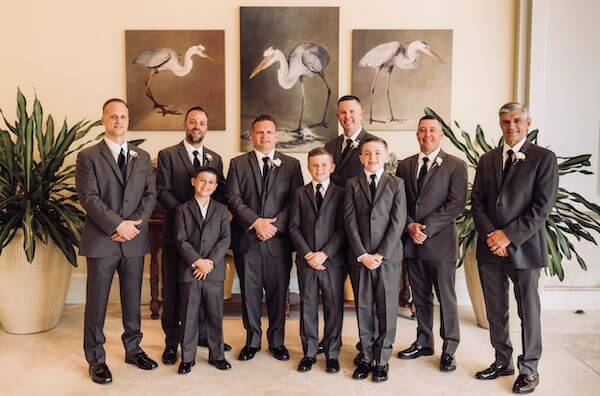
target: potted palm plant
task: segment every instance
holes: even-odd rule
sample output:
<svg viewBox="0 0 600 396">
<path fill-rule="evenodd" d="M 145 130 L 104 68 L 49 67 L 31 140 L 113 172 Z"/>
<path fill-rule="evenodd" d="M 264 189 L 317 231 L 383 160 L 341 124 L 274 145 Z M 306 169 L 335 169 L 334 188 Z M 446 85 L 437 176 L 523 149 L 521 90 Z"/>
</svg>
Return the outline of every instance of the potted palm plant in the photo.
<svg viewBox="0 0 600 396">
<path fill-rule="evenodd" d="M 69 285 L 72 266 L 77 266 L 75 247 L 79 241 L 85 215 L 78 205 L 74 184 L 74 165 L 65 165 L 65 159 L 91 141 L 73 147 L 93 128 L 100 125 L 99 121 L 92 122 L 83 120 L 70 127 L 65 120 L 57 131 L 51 114 L 44 120 L 42 105 L 36 97 L 33 104 L 32 112 L 28 114 L 26 99 L 19 89 L 17 95 L 17 118 L 13 124 L 7 120 L 4 113 L 0 110 L 6 129 L 0 128 L 0 323 L 8 333 L 24 334 L 44 331 L 55 327 L 60 319 Z"/>
<path fill-rule="evenodd" d="M 548 249 L 548 262 L 547 273 L 551 276 L 556 276 L 562 281 L 565 275 L 563 261 L 575 258 L 581 269 L 587 270 L 586 262 L 577 251 L 573 243 L 573 238 L 578 241 L 584 240 L 597 244 L 594 233 L 600 233 L 600 223 L 596 219 L 600 212 L 600 206 L 588 201 L 582 195 L 563 187 L 559 187 L 556 202 L 545 225 L 547 237 L 546 241 Z M 488 327 L 480 281 L 475 256 L 475 248 L 477 235 L 472 216 L 470 198 L 472 186 L 470 182 L 467 204 L 465 211 L 457 221 L 460 255 L 458 266 L 465 264 L 465 275 L 470 296 L 478 323 L 482 327 Z M 496 147 L 488 142 L 481 127 L 477 125 L 474 138 L 460 127 L 459 123 L 455 121 L 455 126 L 460 132 L 460 139 L 452 128 L 432 109 L 426 108 L 424 113 L 435 117 L 440 121 L 445 135 L 455 147 L 459 149 L 465 156 L 469 165 L 473 168 L 477 167 L 480 156 Z M 559 157 L 559 176 L 574 173 L 589 175 L 594 172 L 589 171 L 591 154 L 584 154 L 570 157 Z M 529 132 L 527 139 L 537 144 L 538 129 Z M 503 145 L 502 137 L 497 145 Z"/>
</svg>

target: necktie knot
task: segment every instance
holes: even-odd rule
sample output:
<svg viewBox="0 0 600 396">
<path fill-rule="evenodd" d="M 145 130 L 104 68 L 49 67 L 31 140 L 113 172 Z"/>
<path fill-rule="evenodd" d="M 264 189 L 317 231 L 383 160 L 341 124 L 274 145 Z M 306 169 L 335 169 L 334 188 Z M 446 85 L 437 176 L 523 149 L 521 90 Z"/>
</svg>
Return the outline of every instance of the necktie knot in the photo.
<svg viewBox="0 0 600 396">
<path fill-rule="evenodd" d="M 426 167 L 429 161 L 429 157 L 423 157 L 423 162 Z"/>
<path fill-rule="evenodd" d="M 507 152 L 507 156 L 508 160 L 511 160 L 512 162 L 514 155 L 514 151 L 511 149 L 510 148 Z"/>
<path fill-rule="evenodd" d="M 317 193 L 318 192 L 320 192 L 322 188 L 322 184 L 320 183 L 319 182 L 316 186 Z"/>
</svg>

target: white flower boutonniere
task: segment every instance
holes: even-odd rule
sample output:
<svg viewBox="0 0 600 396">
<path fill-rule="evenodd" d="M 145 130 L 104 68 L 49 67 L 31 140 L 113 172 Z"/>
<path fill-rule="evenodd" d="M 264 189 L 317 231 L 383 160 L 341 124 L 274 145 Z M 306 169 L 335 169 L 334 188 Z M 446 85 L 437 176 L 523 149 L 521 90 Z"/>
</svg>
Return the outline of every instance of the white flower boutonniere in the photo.
<svg viewBox="0 0 600 396">
<path fill-rule="evenodd" d="M 129 161 L 131 161 L 137 158 L 138 157 L 138 153 L 135 151 L 131 150 L 130 149 L 128 153 L 129 159 Z"/>
<path fill-rule="evenodd" d="M 437 167 L 440 167 L 442 165 L 443 161 L 443 159 L 439 156 L 435 158 L 435 163 Z"/>
<path fill-rule="evenodd" d="M 524 161 L 526 157 L 525 153 L 521 152 L 515 152 L 513 155 L 513 162 Z"/>
<path fill-rule="evenodd" d="M 213 156 L 209 153 L 206 153 L 205 156 L 205 158 L 207 162 L 211 162 L 213 160 Z"/>
<path fill-rule="evenodd" d="M 352 149 L 356 149 L 358 148 L 360 143 L 358 139 L 353 141 L 352 140 L 351 147 Z"/>
<path fill-rule="evenodd" d="M 274 167 L 279 167 L 283 164 L 282 163 L 281 159 L 278 158 L 271 161 L 271 162 Z"/>
</svg>

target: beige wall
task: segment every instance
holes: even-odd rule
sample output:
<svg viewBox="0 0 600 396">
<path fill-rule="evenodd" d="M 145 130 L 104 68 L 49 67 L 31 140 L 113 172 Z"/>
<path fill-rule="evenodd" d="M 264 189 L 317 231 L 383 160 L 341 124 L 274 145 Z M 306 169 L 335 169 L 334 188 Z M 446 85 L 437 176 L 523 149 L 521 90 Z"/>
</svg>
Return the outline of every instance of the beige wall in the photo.
<svg viewBox="0 0 600 396">
<path fill-rule="evenodd" d="M 227 167 L 228 160 L 239 153 L 239 6 L 279 5 L 300 6 L 340 6 L 340 94 L 350 93 L 351 74 L 351 29 L 453 29 L 452 116 L 471 132 L 479 122 L 489 134 L 498 135 L 496 110 L 501 104 L 513 98 L 516 0 L 431 0 L 415 1 L 411 0 L 329 1 L 325 0 L 285 1 L 266 1 L 184 0 L 173 2 L 149 0 L 105 0 L 96 2 L 58 1 L 23 1 L 4 4 L 0 35 L 2 39 L 0 86 L 0 107 L 10 116 L 14 115 L 16 86 L 20 87 L 30 97 L 36 91 L 46 108 L 57 119 L 67 116 L 70 122 L 84 118 L 95 119 L 100 117 L 100 107 L 104 100 L 112 96 L 126 97 L 124 33 L 125 29 L 225 29 L 226 63 L 226 131 L 210 131 L 206 145 L 222 154 Z M 143 148 L 155 156 L 160 149 L 179 142 L 182 132 L 131 132 L 130 137 L 148 139 Z M 378 134 L 389 141 L 392 150 L 402 157 L 414 153 L 417 148 L 413 132 L 386 132 Z M 444 145 L 450 152 L 455 151 L 448 145 Z M 299 157 L 304 164 L 304 154 Z"/>
</svg>

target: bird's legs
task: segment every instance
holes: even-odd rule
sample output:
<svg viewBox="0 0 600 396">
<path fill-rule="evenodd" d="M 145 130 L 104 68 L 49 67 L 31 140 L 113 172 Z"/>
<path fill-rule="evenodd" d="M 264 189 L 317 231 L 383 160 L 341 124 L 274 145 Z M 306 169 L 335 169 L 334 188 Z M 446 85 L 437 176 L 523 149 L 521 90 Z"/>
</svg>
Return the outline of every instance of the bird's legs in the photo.
<svg viewBox="0 0 600 396">
<path fill-rule="evenodd" d="M 301 106 L 300 115 L 297 128 L 293 130 L 285 130 L 288 132 L 298 133 L 299 134 L 302 129 L 302 123 L 304 110 L 305 98 L 305 94 L 303 82 L 303 77 L 299 77 L 299 82 L 301 93 Z"/>
<path fill-rule="evenodd" d="M 374 123 L 376 122 L 381 123 L 385 123 L 385 121 L 379 120 L 373 118 L 373 107 L 374 97 L 375 87 L 379 74 L 382 69 L 383 66 L 379 66 L 375 72 L 375 73 L 371 87 L 370 94 L 370 102 L 369 119 L 369 123 Z"/>
<path fill-rule="evenodd" d="M 327 128 L 329 127 L 329 124 L 325 122 L 329 103 L 331 94 L 331 90 L 325 78 L 324 77 L 323 72 L 319 72 L 318 74 L 320 78 L 321 78 L 325 85 L 327 90 L 327 96 L 325 108 L 324 110 L 322 119 L 320 123 L 312 124 L 307 127 L 311 128 L 317 127 L 321 126 Z"/>
<path fill-rule="evenodd" d="M 152 69 L 149 76 L 146 80 L 145 87 L 145 93 L 148 98 L 152 101 L 154 105 L 153 108 L 159 109 L 158 111 L 163 117 L 168 114 L 177 115 L 182 114 L 175 108 L 170 109 L 166 106 L 158 102 L 154 97 L 151 91 L 150 86 L 152 80 L 154 75 L 158 73 L 155 69 Z"/>
<path fill-rule="evenodd" d="M 386 89 L 387 98 L 390 114 L 390 120 L 388 121 L 392 122 L 396 121 L 398 122 L 402 122 L 407 121 L 404 119 L 396 118 L 393 113 L 393 110 L 390 95 L 390 84 L 391 76 L 393 69 L 393 65 L 387 69 L 388 74 L 387 78 Z"/>
</svg>

